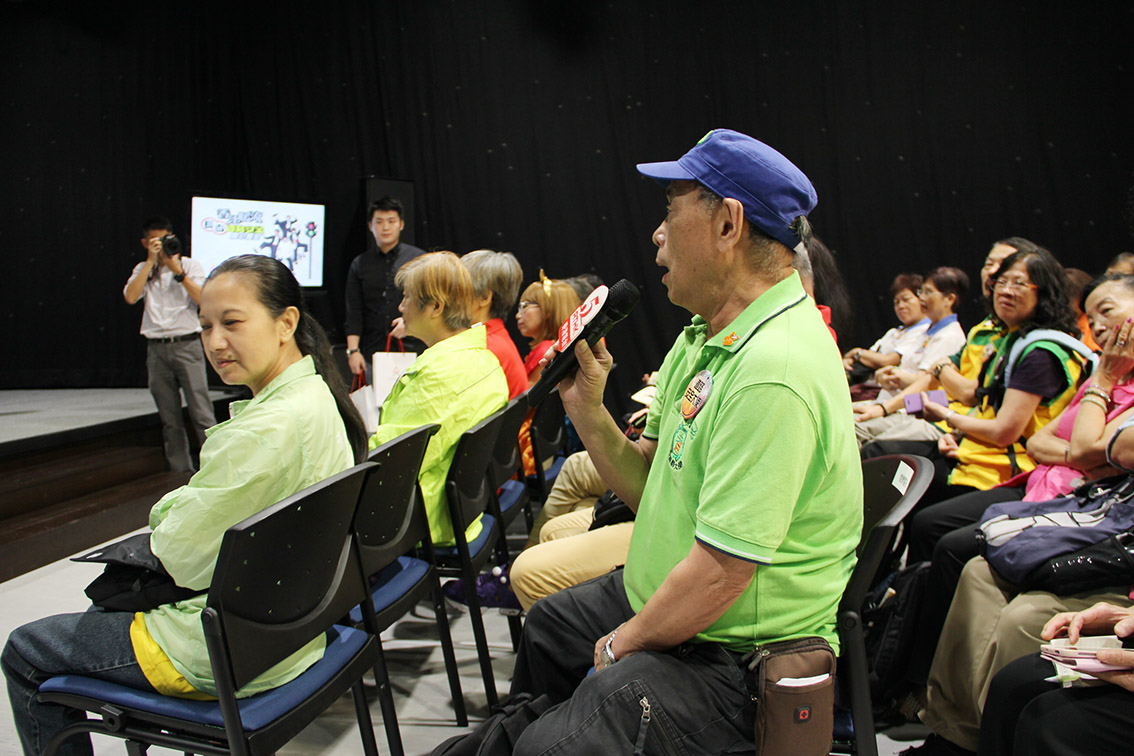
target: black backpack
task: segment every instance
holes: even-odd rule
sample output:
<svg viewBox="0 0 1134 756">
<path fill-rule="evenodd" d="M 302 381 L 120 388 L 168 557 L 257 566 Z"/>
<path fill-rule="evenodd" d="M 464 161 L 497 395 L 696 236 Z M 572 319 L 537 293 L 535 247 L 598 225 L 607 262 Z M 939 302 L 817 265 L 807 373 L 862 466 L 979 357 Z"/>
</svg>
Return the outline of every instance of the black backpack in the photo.
<svg viewBox="0 0 1134 756">
<path fill-rule="evenodd" d="M 875 588 L 863 611 L 863 624 L 868 666 L 870 673 L 871 698 L 877 710 L 886 710 L 891 701 L 904 690 L 906 672 L 917 631 L 918 610 L 925 593 L 930 563 L 926 561 L 914 564 L 891 574 Z"/>
<path fill-rule="evenodd" d="M 494 708 L 495 713 L 478 726 L 473 732 L 448 739 L 433 750 L 430 756 L 510 756 L 521 734 L 527 727 L 552 706 L 551 700 L 546 694 L 534 699 L 530 694 L 520 693 L 509 698 Z"/>
</svg>

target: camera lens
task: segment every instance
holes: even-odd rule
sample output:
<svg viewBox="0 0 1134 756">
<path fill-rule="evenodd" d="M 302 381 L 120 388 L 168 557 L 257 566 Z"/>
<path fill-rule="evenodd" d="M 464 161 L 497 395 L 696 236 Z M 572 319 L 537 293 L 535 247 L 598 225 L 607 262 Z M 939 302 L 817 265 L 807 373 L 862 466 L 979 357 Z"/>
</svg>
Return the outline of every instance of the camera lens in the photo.
<svg viewBox="0 0 1134 756">
<path fill-rule="evenodd" d="M 163 253 L 170 256 L 180 254 L 181 250 L 181 244 L 178 238 L 174 235 L 167 235 L 161 238 L 162 248 Z"/>
</svg>

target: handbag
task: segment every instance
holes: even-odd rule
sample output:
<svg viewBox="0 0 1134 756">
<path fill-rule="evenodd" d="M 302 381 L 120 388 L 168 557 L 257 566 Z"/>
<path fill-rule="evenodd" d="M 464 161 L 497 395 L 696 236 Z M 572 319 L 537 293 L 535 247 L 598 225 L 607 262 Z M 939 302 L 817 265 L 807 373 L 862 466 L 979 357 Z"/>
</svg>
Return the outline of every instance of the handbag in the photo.
<svg viewBox="0 0 1134 756">
<path fill-rule="evenodd" d="M 1006 502 L 990 506 L 983 515 L 977 537 L 983 541 L 985 556 L 992 567 L 1009 582 L 1019 587 L 1029 574 L 1053 558 L 1071 554 L 1123 532 L 1134 530 L 1134 475 L 1123 475 L 1110 477 L 1082 485 L 1067 496 L 1040 502 Z"/>
<path fill-rule="evenodd" d="M 152 610 L 164 604 L 174 603 L 208 592 L 178 586 L 152 551 L 150 545 L 150 532 L 143 532 L 129 537 L 99 549 L 74 558 L 69 561 L 88 563 L 102 563 L 106 565 L 102 574 L 89 584 L 84 591 L 93 604 L 108 610 L 135 612 Z"/>
<path fill-rule="evenodd" d="M 1021 591 L 1041 590 L 1064 596 L 1116 586 L 1128 586 L 1134 584 L 1134 532 L 1125 532 L 1114 535 L 1078 551 L 1050 559 L 1027 575 L 1019 586 Z"/>
</svg>

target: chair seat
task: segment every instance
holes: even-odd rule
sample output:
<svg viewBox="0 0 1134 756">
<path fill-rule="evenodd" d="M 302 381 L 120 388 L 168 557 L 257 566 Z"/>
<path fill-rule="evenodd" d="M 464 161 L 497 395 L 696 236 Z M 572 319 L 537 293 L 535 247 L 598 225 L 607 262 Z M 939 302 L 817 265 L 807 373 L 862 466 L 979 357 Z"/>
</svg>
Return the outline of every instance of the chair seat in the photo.
<svg viewBox="0 0 1134 756">
<path fill-rule="evenodd" d="M 525 500 L 527 490 L 523 483 L 517 480 L 507 480 L 500 488 L 498 492 L 498 497 L 501 513 L 505 514 L 511 511 L 515 507 L 522 504 Z"/>
<path fill-rule="evenodd" d="M 556 456 L 548 469 L 544 471 L 544 478 L 550 483 L 557 477 L 566 459 L 566 456 Z"/>
<path fill-rule="evenodd" d="M 474 540 L 468 543 L 470 558 L 475 560 L 480 553 L 485 547 L 495 527 L 496 522 L 493 516 L 486 513 L 481 515 L 481 531 Z M 437 547 L 435 551 L 437 558 L 446 562 L 459 559 L 458 551 L 455 547 Z"/>
<path fill-rule="evenodd" d="M 415 587 L 429 573 L 430 563 L 414 557 L 402 556 L 382 570 L 370 580 L 375 613 L 379 614 Z M 351 622 L 357 624 L 362 622 L 362 610 L 356 606 L 350 613 Z"/>
<path fill-rule="evenodd" d="M 238 701 L 241 720 L 246 731 L 256 731 L 266 726 L 311 696 L 364 648 L 369 637 L 366 632 L 336 625 L 327 632 L 327 647 L 323 657 L 294 680 L 276 688 Z M 194 725 L 206 725 L 224 729 L 224 723 L 219 704 L 215 701 L 195 701 L 166 696 L 153 691 L 144 691 L 97 679 L 76 675 L 61 675 L 45 681 L 39 688 L 40 697 L 50 701 L 55 694 L 90 698 L 94 702 L 91 711 L 97 711 L 108 702 L 126 709 L 185 721 Z"/>
</svg>

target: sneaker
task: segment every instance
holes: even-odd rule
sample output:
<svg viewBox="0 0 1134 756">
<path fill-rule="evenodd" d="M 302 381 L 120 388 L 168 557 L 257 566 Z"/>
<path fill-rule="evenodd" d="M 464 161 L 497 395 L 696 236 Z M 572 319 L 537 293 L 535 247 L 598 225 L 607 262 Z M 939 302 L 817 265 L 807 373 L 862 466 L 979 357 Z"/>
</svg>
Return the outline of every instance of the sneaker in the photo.
<svg viewBox="0 0 1134 756">
<path fill-rule="evenodd" d="M 482 573 L 476 577 L 476 593 L 481 609 L 498 609 L 504 614 L 520 614 L 522 608 L 509 583 L 508 573 L 510 565 L 503 567 L 495 566 L 490 572 Z M 448 602 L 462 612 L 468 612 L 468 607 L 464 580 L 458 579 L 446 582 L 442 589 Z"/>
</svg>

